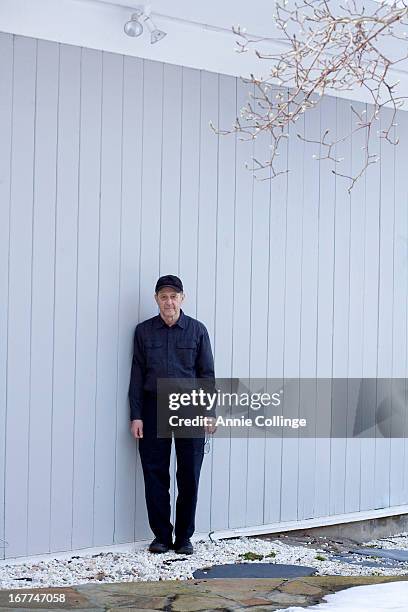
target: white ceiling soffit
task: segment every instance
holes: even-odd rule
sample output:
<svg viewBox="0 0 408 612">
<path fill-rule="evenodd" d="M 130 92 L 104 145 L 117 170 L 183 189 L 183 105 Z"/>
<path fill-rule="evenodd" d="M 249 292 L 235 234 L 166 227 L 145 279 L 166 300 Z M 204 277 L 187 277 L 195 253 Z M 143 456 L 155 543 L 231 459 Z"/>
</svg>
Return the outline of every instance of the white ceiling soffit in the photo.
<svg viewBox="0 0 408 612">
<path fill-rule="evenodd" d="M 264 52 L 275 53 L 284 51 L 286 47 L 278 40 L 279 34 L 273 22 L 274 0 L 208 0 L 201 2 L 190 0 L 152 0 L 145 2 L 138 0 L 0 0 L 0 31 L 97 49 L 237 76 L 247 76 L 251 73 L 259 76 L 268 74 L 268 60 L 258 60 L 253 52 L 237 53 L 236 38 L 232 31 L 232 26 L 240 25 L 253 35 L 268 37 L 267 41 L 257 46 Z M 135 39 L 128 37 L 123 30 L 124 23 L 128 20 L 134 7 L 140 4 L 150 5 L 153 17 L 157 27 L 167 32 L 167 36 L 159 42 L 152 45 L 147 33 Z M 408 71 L 399 70 L 395 72 L 395 80 L 400 79 L 399 95 L 408 95 Z M 361 87 L 353 92 L 332 92 L 346 98 L 364 101 L 370 101 Z M 366 0 L 367 9 L 376 4 L 371 0 Z M 329 0 L 333 3 L 341 4 L 341 0 Z"/>
</svg>

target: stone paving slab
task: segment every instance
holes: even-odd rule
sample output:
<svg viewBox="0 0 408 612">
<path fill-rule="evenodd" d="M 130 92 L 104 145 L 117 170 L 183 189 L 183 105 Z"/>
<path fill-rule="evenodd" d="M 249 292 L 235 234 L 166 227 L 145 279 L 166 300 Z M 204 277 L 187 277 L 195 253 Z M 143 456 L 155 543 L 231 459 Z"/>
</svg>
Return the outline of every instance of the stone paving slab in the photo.
<svg viewBox="0 0 408 612">
<path fill-rule="evenodd" d="M 231 564 L 214 565 L 208 568 L 199 569 L 193 572 L 194 579 L 234 578 L 289 578 L 296 577 L 311 576 L 317 572 L 317 568 L 305 566 L 273 563 L 233 563 Z"/>
<path fill-rule="evenodd" d="M 160 610 L 166 612 L 207 612 L 220 610 L 229 611 L 272 612 L 279 609 L 291 606 L 311 606 L 321 601 L 327 594 L 355 586 L 404 580 L 408 580 L 408 576 L 313 576 L 293 579 L 222 579 L 200 580 L 90 584 L 64 588 L 52 588 L 5 590 L 0 591 L 0 612 L 31 612 L 35 610 L 46 610 L 50 612 L 58 612 L 69 609 L 78 612 L 156 612 Z M 67 602 L 49 603 L 9 603 L 9 596 L 11 594 L 34 593 L 65 593 Z"/>
<path fill-rule="evenodd" d="M 345 588 L 349 588 L 353 586 L 358 586 L 372 584 L 376 584 L 404 580 L 408 580 L 408 576 L 403 575 L 399 576 L 336 576 L 327 575 L 323 576 L 318 576 L 302 578 L 301 581 L 304 583 L 320 586 L 328 592 L 336 592 Z"/>
<path fill-rule="evenodd" d="M 0 612 L 7 612 L 11 611 L 16 612 L 33 612 L 33 610 L 37 609 L 43 610 L 47 610 L 47 612 L 62 612 L 63 608 L 50 608 L 48 607 L 44 608 L 44 606 L 41 608 L 35 608 L 33 605 L 30 607 L 19 608 L 15 607 L 6 607 L 0 606 Z M 101 612 L 102 609 L 99 607 L 97 608 L 87 607 L 85 608 L 64 608 L 66 609 L 73 609 L 77 612 Z M 123 608 L 121 608 L 122 612 L 123 612 Z M 142 611 L 146 612 L 146 610 Z M 153 611 L 156 612 L 158 611 Z"/>
<path fill-rule="evenodd" d="M 25 610 L 29 609 L 31 612 L 36 609 L 41 610 L 45 609 L 49 611 L 56 609 L 58 610 L 65 609 L 72 609 L 78 612 L 82 612 L 82 610 L 92 610 L 87 596 L 77 591 L 75 587 L 35 588 L 28 587 L 23 589 L 0 590 L 0 610 Z M 42 594 L 51 594 L 59 597 L 64 596 L 64 602 L 42 602 L 28 601 L 30 594 L 42 596 Z M 10 594 L 14 599 L 17 595 L 21 597 L 21 601 L 10 605 Z M 22 601 L 23 594 L 26 594 L 26 600 Z"/>
</svg>

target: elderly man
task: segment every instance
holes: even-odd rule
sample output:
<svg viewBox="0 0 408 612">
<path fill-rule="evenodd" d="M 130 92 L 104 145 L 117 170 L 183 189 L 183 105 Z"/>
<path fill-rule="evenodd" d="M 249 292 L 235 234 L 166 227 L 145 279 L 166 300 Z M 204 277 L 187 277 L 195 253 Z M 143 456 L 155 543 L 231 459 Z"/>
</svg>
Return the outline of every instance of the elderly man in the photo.
<svg viewBox="0 0 408 612">
<path fill-rule="evenodd" d="M 185 297 L 181 280 L 173 274 L 159 277 L 155 289 L 155 300 L 159 308 L 159 314 L 137 325 L 134 338 L 134 349 L 129 391 L 131 430 L 133 436 L 139 440 L 139 449 L 144 476 L 146 502 L 150 526 L 155 536 L 149 547 L 152 553 L 163 553 L 172 548 L 179 554 L 193 554 L 193 547 L 190 540 L 195 528 L 195 516 L 199 479 L 204 450 L 204 428 L 198 437 L 188 438 L 175 437 L 178 494 L 176 506 L 175 541 L 173 545 L 173 527 L 170 520 L 170 476 L 169 472 L 172 437 L 157 437 L 157 378 L 214 378 L 214 362 L 208 332 L 202 323 L 184 314 L 181 307 Z M 215 431 L 214 425 L 207 425 L 205 429 L 211 434 Z"/>
</svg>

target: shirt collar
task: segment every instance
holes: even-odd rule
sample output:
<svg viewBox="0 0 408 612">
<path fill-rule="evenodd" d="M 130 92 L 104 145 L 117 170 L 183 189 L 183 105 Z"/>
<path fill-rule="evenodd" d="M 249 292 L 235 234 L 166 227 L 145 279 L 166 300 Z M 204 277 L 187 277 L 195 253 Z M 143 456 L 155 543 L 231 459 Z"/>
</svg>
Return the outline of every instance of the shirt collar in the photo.
<svg viewBox="0 0 408 612">
<path fill-rule="evenodd" d="M 184 330 L 185 324 L 185 319 L 186 315 L 184 314 L 182 310 L 180 310 L 180 314 L 179 318 L 175 324 L 174 326 L 177 326 Z M 159 314 L 156 318 L 155 327 L 158 329 L 163 327 L 167 325 L 166 324 Z"/>
</svg>

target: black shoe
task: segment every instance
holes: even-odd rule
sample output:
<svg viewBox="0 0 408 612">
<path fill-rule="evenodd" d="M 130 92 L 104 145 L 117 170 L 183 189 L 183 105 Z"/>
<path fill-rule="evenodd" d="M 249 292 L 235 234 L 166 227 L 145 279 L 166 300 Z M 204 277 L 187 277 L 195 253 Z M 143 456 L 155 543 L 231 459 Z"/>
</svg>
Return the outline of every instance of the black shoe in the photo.
<svg viewBox="0 0 408 612">
<path fill-rule="evenodd" d="M 175 542 L 174 545 L 174 549 L 176 553 L 180 554 L 189 555 L 193 554 L 194 551 L 193 546 L 190 540 L 188 539 L 187 539 L 180 542 Z"/>
<path fill-rule="evenodd" d="M 154 538 L 154 539 L 149 546 L 149 551 L 153 553 L 165 553 L 169 551 L 172 546 L 172 544 L 168 544 L 161 542 L 158 538 Z"/>
</svg>

